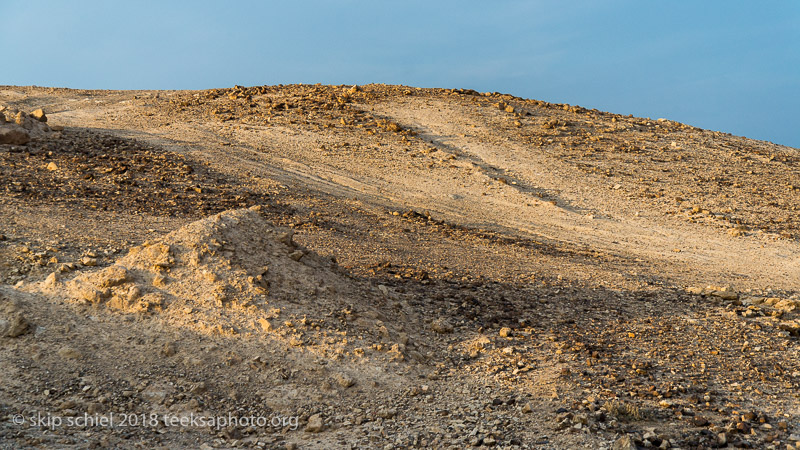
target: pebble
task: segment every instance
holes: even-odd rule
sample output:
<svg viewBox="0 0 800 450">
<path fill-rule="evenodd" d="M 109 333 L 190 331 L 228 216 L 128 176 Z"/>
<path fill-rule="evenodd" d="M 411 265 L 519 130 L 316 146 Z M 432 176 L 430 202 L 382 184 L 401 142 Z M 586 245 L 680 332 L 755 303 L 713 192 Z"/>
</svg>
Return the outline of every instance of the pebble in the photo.
<svg viewBox="0 0 800 450">
<path fill-rule="evenodd" d="M 169 357 L 174 356 L 177 352 L 177 345 L 173 342 L 168 342 L 164 344 L 164 345 L 161 352 L 163 356 Z"/>
<path fill-rule="evenodd" d="M 158 287 L 165 287 L 166 285 L 166 278 L 164 275 L 160 274 L 156 274 L 153 279 L 152 282 L 153 286 Z"/>
<path fill-rule="evenodd" d="M 433 331 L 440 334 L 445 334 L 452 333 L 454 330 L 453 326 L 448 322 L 444 319 L 440 318 L 433 321 L 430 326 Z"/>
<path fill-rule="evenodd" d="M 322 418 L 319 414 L 315 414 L 308 418 L 308 422 L 305 428 L 306 433 L 307 432 L 315 433 L 323 431 L 324 425 Z"/>
<path fill-rule="evenodd" d="M 272 330 L 273 328 L 271 322 L 269 322 L 269 320 L 262 318 L 258 319 L 258 323 L 264 332 L 268 332 Z"/>
<path fill-rule="evenodd" d="M 395 409 L 383 409 L 379 411 L 377 415 L 382 418 L 385 419 L 390 419 L 394 417 L 397 413 Z"/>
<path fill-rule="evenodd" d="M 8 321 L 0 321 L 0 330 L 2 330 L 2 335 L 7 337 L 16 338 L 29 332 L 31 327 L 26 319 L 21 314 L 17 313 L 10 317 Z M 2 322 L 6 322 L 4 327 Z"/>
<path fill-rule="evenodd" d="M 701 416 L 697 416 L 692 419 L 693 426 L 694 425 L 698 427 L 702 427 L 705 426 L 709 424 L 709 422 L 706 418 Z"/>
<path fill-rule="evenodd" d="M 624 435 L 616 440 L 612 446 L 612 450 L 636 450 L 637 448 L 632 439 L 629 435 Z"/>
<path fill-rule="evenodd" d="M 81 355 L 78 351 L 71 347 L 63 347 L 58 351 L 58 355 L 63 358 L 68 359 L 78 359 L 82 356 Z"/>
<path fill-rule="evenodd" d="M 282 243 L 288 246 L 294 246 L 293 238 L 294 232 L 290 231 L 291 232 L 286 232 L 279 234 L 277 240 Z"/>
<path fill-rule="evenodd" d="M 500 329 L 499 334 L 502 337 L 508 337 L 511 335 L 512 331 L 509 327 L 504 327 Z"/>
<path fill-rule="evenodd" d="M 81 264 L 88 267 L 92 267 L 97 266 L 97 259 L 88 256 L 84 256 L 81 260 Z"/>
<path fill-rule="evenodd" d="M 348 388 L 354 385 L 355 384 L 355 380 L 351 377 L 345 374 L 335 374 L 335 381 L 343 388 Z"/>
</svg>

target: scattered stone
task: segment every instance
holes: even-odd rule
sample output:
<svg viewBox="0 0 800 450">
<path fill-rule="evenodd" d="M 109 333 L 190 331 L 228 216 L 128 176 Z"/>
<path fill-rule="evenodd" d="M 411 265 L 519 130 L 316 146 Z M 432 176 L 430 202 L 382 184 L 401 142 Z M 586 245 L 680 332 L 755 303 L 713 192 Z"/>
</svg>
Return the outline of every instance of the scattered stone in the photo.
<svg viewBox="0 0 800 450">
<path fill-rule="evenodd" d="M 637 447 L 634 442 L 630 435 L 624 435 L 616 440 L 612 446 L 612 450 L 637 450 Z"/>
<path fill-rule="evenodd" d="M 164 345 L 161 352 L 163 356 L 169 357 L 174 356 L 177 352 L 177 345 L 173 342 L 168 342 L 164 344 Z"/>
<path fill-rule="evenodd" d="M 49 288 L 53 288 L 54 287 L 58 284 L 59 280 L 59 272 L 51 272 L 45 280 L 44 285 Z"/>
<path fill-rule="evenodd" d="M 800 335 L 800 325 L 795 321 L 788 321 L 786 322 L 782 322 L 778 324 L 778 328 L 782 330 L 787 331 L 792 335 L 796 336 Z"/>
<path fill-rule="evenodd" d="M 81 353 L 71 347 L 62 347 L 58 352 L 59 356 L 65 359 L 77 359 L 81 358 Z"/>
<path fill-rule="evenodd" d="M 739 299 L 739 295 L 731 286 L 708 286 L 704 288 L 698 287 L 687 287 L 686 292 L 692 295 L 712 296 L 729 301 L 735 301 Z"/>
<path fill-rule="evenodd" d="M 26 145 L 30 140 L 30 136 L 26 130 L 18 125 L 14 124 L 8 124 L 0 126 L 0 144 L 19 145 Z"/>
<path fill-rule="evenodd" d="M 697 416 L 692 419 L 693 426 L 702 427 L 709 425 L 709 420 L 702 416 Z"/>
<path fill-rule="evenodd" d="M 268 332 L 272 331 L 273 328 L 271 322 L 268 320 L 263 318 L 259 318 L 261 319 L 258 319 L 258 323 L 261 328 L 264 332 Z"/>
<path fill-rule="evenodd" d="M 97 266 L 97 260 L 98 259 L 87 256 L 83 256 L 80 261 L 82 265 L 89 267 L 92 267 Z"/>
<path fill-rule="evenodd" d="M 308 418 L 308 422 L 305 428 L 306 433 L 307 432 L 315 433 L 323 431 L 324 425 L 322 418 L 319 414 L 315 414 Z"/>
<path fill-rule="evenodd" d="M 40 108 L 32 112 L 31 115 L 32 117 L 40 122 L 47 122 L 48 119 L 44 111 Z"/>
<path fill-rule="evenodd" d="M 454 330 L 453 326 L 445 319 L 441 318 L 434 320 L 431 324 L 431 329 L 435 332 L 441 334 L 445 334 L 452 333 Z"/>
<path fill-rule="evenodd" d="M 711 295 L 718 297 L 724 300 L 738 300 L 739 294 L 736 292 L 727 288 L 721 290 L 716 290 L 711 293 Z"/>
<path fill-rule="evenodd" d="M 98 275 L 98 285 L 101 287 L 111 287 L 120 285 L 125 283 L 129 278 L 127 269 L 118 265 L 113 265 L 101 271 Z"/>
<path fill-rule="evenodd" d="M 141 289 L 137 286 L 131 286 L 126 293 L 126 298 L 129 304 L 135 301 L 141 297 Z"/>
<path fill-rule="evenodd" d="M 510 336 L 512 332 L 511 328 L 507 327 L 504 327 L 500 329 L 499 334 L 502 337 L 508 337 Z"/>
<path fill-rule="evenodd" d="M 55 162 L 51 162 L 47 164 L 46 169 L 49 171 L 57 171 L 59 168 Z"/>
<path fill-rule="evenodd" d="M 376 414 L 380 417 L 384 419 L 390 419 L 394 417 L 397 413 L 395 409 L 382 409 Z"/>
<path fill-rule="evenodd" d="M 27 320 L 23 317 L 21 313 L 16 313 L 11 316 L 8 321 L 5 321 L 0 320 L 0 335 L 13 338 L 18 337 L 29 332 L 31 328 Z M 2 325 L 4 321 L 5 325 Z"/>
<path fill-rule="evenodd" d="M 290 247 L 295 245 L 293 241 L 293 237 L 294 233 L 293 231 L 288 231 L 290 232 L 284 232 L 279 234 L 277 240 L 282 243 Z"/>
<path fill-rule="evenodd" d="M 76 287 L 75 294 L 78 299 L 84 300 L 90 303 L 99 303 L 103 301 L 109 294 L 105 291 L 101 291 L 90 285 L 81 285 Z"/>
<path fill-rule="evenodd" d="M 522 408 L 522 412 L 528 414 L 526 413 L 530 413 L 534 410 L 533 409 L 530 403 L 526 403 Z"/>
<path fill-rule="evenodd" d="M 351 377 L 346 374 L 340 373 L 334 376 L 336 382 L 343 388 L 348 388 L 354 385 L 355 384 L 355 380 Z"/>
<path fill-rule="evenodd" d="M 16 124 L 21 126 L 26 129 L 30 129 L 29 122 L 30 122 L 29 118 L 30 117 L 23 113 L 24 112 L 18 111 L 15 117 L 15 122 Z"/>
<path fill-rule="evenodd" d="M 158 287 L 165 287 L 167 283 L 166 284 L 166 280 L 167 280 L 165 276 L 161 274 L 156 274 L 153 278 L 152 282 L 153 286 Z"/>
<path fill-rule="evenodd" d="M 103 405 L 97 402 L 92 402 L 88 404 L 87 409 L 88 414 L 92 415 L 100 413 L 104 410 Z"/>
</svg>

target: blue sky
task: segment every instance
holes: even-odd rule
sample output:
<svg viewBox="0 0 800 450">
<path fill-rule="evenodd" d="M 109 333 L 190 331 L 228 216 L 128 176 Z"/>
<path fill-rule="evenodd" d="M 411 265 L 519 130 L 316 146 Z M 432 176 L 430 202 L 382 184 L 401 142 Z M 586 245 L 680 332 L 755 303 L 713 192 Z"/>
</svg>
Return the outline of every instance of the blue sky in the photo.
<svg viewBox="0 0 800 450">
<path fill-rule="evenodd" d="M 703 127 L 800 148 L 800 0 L 777 0 L 768 2 L 600 0 L 550 1 L 314 1 L 149 1 L 49 0 L 16 2 L 0 0 L 0 38 L 3 42 L 0 84 L 31 85 L 100 89 L 197 89 L 246 85 L 304 83 L 363 84 L 372 82 L 430 87 L 470 88 L 653 118 L 663 117 Z"/>
</svg>

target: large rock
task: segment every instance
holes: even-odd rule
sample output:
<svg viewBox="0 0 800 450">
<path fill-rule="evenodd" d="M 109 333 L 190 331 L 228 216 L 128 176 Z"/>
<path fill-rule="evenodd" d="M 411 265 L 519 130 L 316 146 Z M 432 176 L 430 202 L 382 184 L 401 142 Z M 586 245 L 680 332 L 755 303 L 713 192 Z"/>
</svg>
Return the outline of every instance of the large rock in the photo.
<svg viewBox="0 0 800 450">
<path fill-rule="evenodd" d="M 629 435 L 624 435 L 616 440 L 612 446 L 612 450 L 636 450 L 637 447 Z"/>
<path fill-rule="evenodd" d="M 30 134 L 23 128 L 16 124 L 4 124 L 0 126 L 0 144 L 23 145 L 30 141 Z"/>
<path fill-rule="evenodd" d="M 47 122 L 47 117 L 44 111 L 40 108 L 32 112 L 31 115 L 32 117 L 40 122 Z"/>
<path fill-rule="evenodd" d="M 18 111 L 15 117 L 15 123 L 20 126 L 28 130 L 33 129 L 33 121 L 28 115 L 21 111 Z"/>
<path fill-rule="evenodd" d="M 0 107 L 0 127 L 7 126 L 4 122 L 8 122 L 13 123 L 22 128 L 27 134 L 29 138 L 41 138 L 50 136 L 52 131 L 50 127 L 45 123 L 47 118 L 43 110 L 39 109 L 31 114 L 26 113 L 13 108 L 4 107 Z"/>
</svg>

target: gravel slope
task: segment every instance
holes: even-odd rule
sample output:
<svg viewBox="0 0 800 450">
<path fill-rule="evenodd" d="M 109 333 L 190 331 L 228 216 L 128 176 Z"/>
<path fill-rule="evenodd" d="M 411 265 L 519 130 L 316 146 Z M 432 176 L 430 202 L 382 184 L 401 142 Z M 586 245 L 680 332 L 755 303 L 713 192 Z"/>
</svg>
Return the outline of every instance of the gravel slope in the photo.
<svg viewBox="0 0 800 450">
<path fill-rule="evenodd" d="M 799 150 L 663 120 L 651 120 L 489 93 L 376 85 L 354 87 L 296 85 L 192 91 L 90 91 L 0 86 L 0 103 L 26 112 L 43 107 L 49 124 L 66 128 L 22 146 L 0 145 L 0 276 L 2 280 L 0 432 L 8 446 L 115 446 L 319 448 L 499 446 L 509 448 L 593 448 L 738 446 L 788 448 L 798 433 L 797 307 L 800 303 Z M 250 223 L 234 230 L 246 242 L 258 240 L 252 228 L 292 230 L 291 246 L 262 255 L 264 274 L 241 260 L 248 247 L 202 239 L 191 246 L 211 249 L 212 264 L 187 263 L 174 233 L 203 236 L 199 219 L 233 209 L 212 220 Z M 161 424 L 126 428 L 62 427 L 45 433 L 42 427 L 12 424 L 14 415 L 159 414 Z M 296 418 L 295 427 L 167 427 L 163 416 L 192 413 L 213 417 L 229 414 Z M 178 265 L 163 266 L 163 281 L 134 255 L 162 241 Z M 268 273 L 281 274 L 272 287 L 253 281 Z M 133 272 L 119 281 L 107 281 L 117 266 Z M 131 282 L 149 301 L 130 300 Z M 344 291 L 351 303 L 333 300 Z"/>
</svg>

